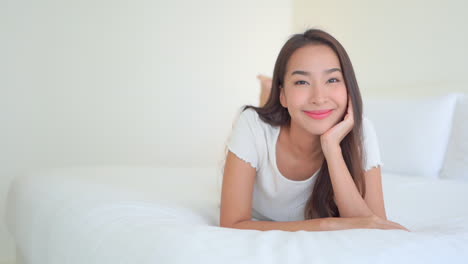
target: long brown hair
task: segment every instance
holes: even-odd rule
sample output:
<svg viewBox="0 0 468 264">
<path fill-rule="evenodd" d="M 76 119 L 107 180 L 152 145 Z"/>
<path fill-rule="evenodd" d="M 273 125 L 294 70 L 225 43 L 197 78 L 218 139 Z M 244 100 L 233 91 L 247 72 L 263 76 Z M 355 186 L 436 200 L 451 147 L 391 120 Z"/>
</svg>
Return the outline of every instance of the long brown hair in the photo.
<svg viewBox="0 0 468 264">
<path fill-rule="evenodd" d="M 333 36 L 319 29 L 308 29 L 302 34 L 293 34 L 281 49 L 275 64 L 272 80 L 272 85 L 271 92 L 267 101 L 264 106 L 258 107 L 250 105 L 244 106 L 243 111 L 249 108 L 254 109 L 263 121 L 273 126 L 290 126 L 291 118 L 287 109 L 282 106 L 279 99 L 281 86 L 284 88 L 284 79 L 286 72 L 287 63 L 291 56 L 297 49 L 306 45 L 315 44 L 327 45 L 335 52 L 339 59 L 346 87 L 352 102 L 354 114 L 354 126 L 350 132 L 343 139 L 340 144 L 344 160 L 361 196 L 365 197 L 365 185 L 363 176 L 362 143 L 362 116 L 363 110 L 362 99 L 353 68 L 350 60 L 344 48 Z M 307 202 L 304 212 L 304 218 L 307 219 L 327 217 L 340 217 L 339 211 L 335 202 L 333 188 L 331 182 L 326 159 L 324 159 L 313 188 L 312 193 Z"/>
</svg>

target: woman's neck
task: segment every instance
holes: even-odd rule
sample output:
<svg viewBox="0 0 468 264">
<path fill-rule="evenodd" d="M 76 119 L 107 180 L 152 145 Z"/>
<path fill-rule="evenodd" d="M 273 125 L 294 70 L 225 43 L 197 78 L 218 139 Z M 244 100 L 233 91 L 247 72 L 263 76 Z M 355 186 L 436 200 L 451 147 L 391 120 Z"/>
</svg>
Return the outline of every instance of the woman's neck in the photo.
<svg viewBox="0 0 468 264">
<path fill-rule="evenodd" d="M 319 135 L 312 135 L 303 130 L 296 127 L 292 125 L 288 126 L 284 126 L 285 133 L 284 137 L 286 140 L 288 149 L 295 158 L 299 160 L 310 161 L 316 161 L 321 160 L 324 158 L 321 146 L 320 137 Z"/>
</svg>

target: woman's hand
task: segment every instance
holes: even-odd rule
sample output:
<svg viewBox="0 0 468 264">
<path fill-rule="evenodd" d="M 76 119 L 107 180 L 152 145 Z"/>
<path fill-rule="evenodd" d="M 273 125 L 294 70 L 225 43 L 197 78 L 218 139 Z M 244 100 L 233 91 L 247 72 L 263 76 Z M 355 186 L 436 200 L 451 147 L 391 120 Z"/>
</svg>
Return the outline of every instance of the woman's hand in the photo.
<svg viewBox="0 0 468 264">
<path fill-rule="evenodd" d="M 340 150 L 340 143 L 345 136 L 351 131 L 354 125 L 354 117 L 351 99 L 348 97 L 348 103 L 347 112 L 343 120 L 328 130 L 323 134 L 322 134 L 320 138 L 321 142 L 322 150 L 325 156 L 326 157 L 335 151 Z"/>
<path fill-rule="evenodd" d="M 383 219 L 373 214 L 369 216 L 351 217 L 331 217 L 321 218 L 321 230 L 326 231 L 340 230 L 353 229 L 399 229 L 411 232 L 411 231 L 399 224 L 391 221 Z"/>
<path fill-rule="evenodd" d="M 398 223 L 383 219 L 375 215 L 371 215 L 371 216 L 363 218 L 368 228 L 375 229 L 401 229 L 406 231 L 411 232 L 410 230 L 399 224 Z"/>
</svg>

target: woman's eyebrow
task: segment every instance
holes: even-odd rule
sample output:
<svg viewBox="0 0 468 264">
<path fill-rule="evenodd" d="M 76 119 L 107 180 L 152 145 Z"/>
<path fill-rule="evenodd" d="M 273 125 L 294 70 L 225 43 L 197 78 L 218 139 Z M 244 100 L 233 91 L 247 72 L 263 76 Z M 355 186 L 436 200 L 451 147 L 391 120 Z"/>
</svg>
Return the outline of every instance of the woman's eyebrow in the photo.
<svg viewBox="0 0 468 264">
<path fill-rule="evenodd" d="M 296 74 L 309 76 L 310 74 L 310 72 L 299 70 L 295 70 L 297 71 L 294 71 L 290 74 L 292 75 Z M 324 71 L 324 73 L 329 74 L 333 72 L 337 71 L 341 72 L 341 69 L 339 68 L 330 68 L 332 69 L 328 69 Z"/>
</svg>

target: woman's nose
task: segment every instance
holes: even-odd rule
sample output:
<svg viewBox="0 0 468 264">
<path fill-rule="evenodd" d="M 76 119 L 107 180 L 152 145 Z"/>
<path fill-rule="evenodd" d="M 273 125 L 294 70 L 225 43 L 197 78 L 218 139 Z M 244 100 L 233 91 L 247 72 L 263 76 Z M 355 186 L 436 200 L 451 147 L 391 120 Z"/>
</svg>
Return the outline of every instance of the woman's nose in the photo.
<svg viewBox="0 0 468 264">
<path fill-rule="evenodd" d="M 311 89 L 309 97 L 309 102 L 315 104 L 322 104 L 326 102 L 326 100 L 327 96 L 325 91 L 323 91 L 323 88 L 318 85 L 314 85 Z"/>
</svg>

